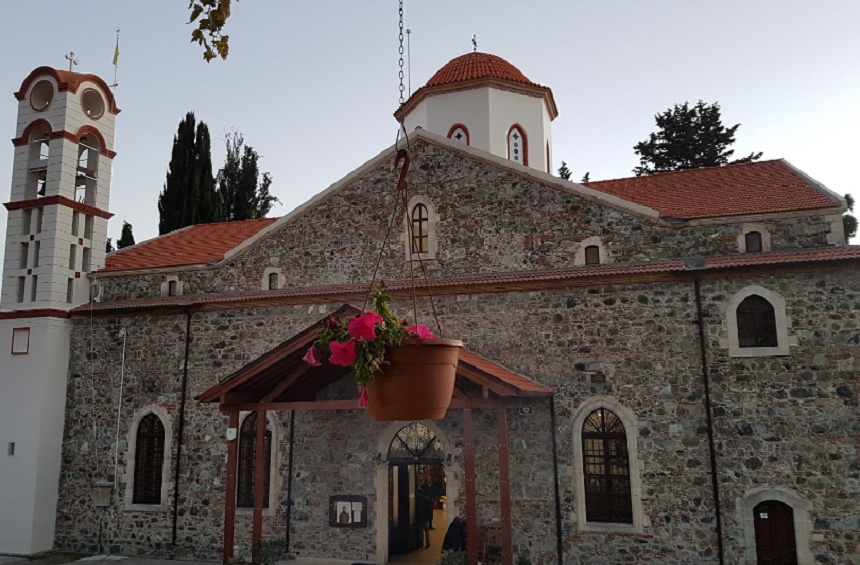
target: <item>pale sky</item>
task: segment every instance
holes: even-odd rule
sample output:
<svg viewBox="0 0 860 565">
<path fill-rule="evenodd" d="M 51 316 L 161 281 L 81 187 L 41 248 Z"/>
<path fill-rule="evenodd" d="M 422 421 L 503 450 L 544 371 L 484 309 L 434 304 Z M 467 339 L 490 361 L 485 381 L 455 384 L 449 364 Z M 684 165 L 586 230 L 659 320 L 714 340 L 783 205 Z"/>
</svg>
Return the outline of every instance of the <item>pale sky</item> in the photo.
<svg viewBox="0 0 860 565">
<path fill-rule="evenodd" d="M 560 115 L 553 123 L 554 170 L 565 160 L 577 181 L 588 170 L 592 181 L 629 176 L 638 160 L 631 147 L 654 130 L 654 115 L 681 101 L 720 102 L 725 125 L 741 123 L 735 147 L 737 156 L 763 150 L 765 159 L 784 158 L 841 195 L 850 192 L 860 201 L 857 177 L 860 119 L 860 0 L 564 0 L 405 0 L 405 18 L 411 30 L 411 78 L 413 92 L 450 59 L 472 50 L 471 37 L 476 33 L 479 50 L 506 58 L 533 81 L 552 87 Z M 0 51 L 3 55 L 0 82 L 0 130 L 14 138 L 17 104 L 12 95 L 32 69 L 44 65 L 66 68 L 64 56 L 72 49 L 82 64 L 75 70 L 95 73 L 112 83 L 115 30 L 121 28 L 117 124 L 109 235 L 118 238 L 123 219 L 132 222 L 137 242 L 158 235 L 157 197 L 162 188 L 177 124 L 189 109 L 208 124 L 213 137 L 213 164 L 216 169 L 224 162 L 223 133 L 237 127 L 263 157 L 260 167 L 273 173 L 273 192 L 284 202 L 269 215 L 282 216 L 393 143 L 397 131 L 392 112 L 397 108 L 397 0 L 240 0 L 228 24 L 231 52 L 227 61 L 203 62 L 199 45 L 189 43 L 187 0 L 2 0 Z M 0 188 L 8 201 L 13 146 L 9 142 L 0 153 Z M 6 214 L 2 211 L 0 229 L 5 234 Z"/>
</svg>

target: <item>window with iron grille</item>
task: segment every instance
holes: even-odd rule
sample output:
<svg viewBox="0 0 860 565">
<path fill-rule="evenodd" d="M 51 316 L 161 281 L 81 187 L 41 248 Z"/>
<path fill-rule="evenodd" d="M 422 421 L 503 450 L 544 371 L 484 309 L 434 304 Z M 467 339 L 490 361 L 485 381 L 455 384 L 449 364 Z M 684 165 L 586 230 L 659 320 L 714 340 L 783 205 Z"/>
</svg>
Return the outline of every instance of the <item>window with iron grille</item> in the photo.
<svg viewBox="0 0 860 565">
<path fill-rule="evenodd" d="M 133 496 L 132 503 L 137 504 L 161 504 L 162 476 L 162 468 L 164 460 L 165 430 L 162 422 L 156 415 L 151 413 L 144 417 L 138 425 L 136 439 L 134 482 Z"/>
<path fill-rule="evenodd" d="M 737 320 L 738 340 L 739 347 L 777 347 L 778 343 L 774 308 L 766 299 L 757 295 L 752 295 L 747 297 L 738 305 L 736 313 Z"/>
<path fill-rule="evenodd" d="M 620 419 L 612 412 L 603 408 L 599 408 L 590 414 L 583 425 L 582 434 L 585 490 L 586 520 L 590 522 L 633 523 L 631 489 L 626 432 Z"/>
<path fill-rule="evenodd" d="M 251 413 L 244 420 L 240 430 L 237 493 L 237 507 L 244 508 L 254 508 L 254 484 L 256 455 L 257 413 Z M 264 471 L 263 508 L 269 508 L 270 475 L 272 431 L 267 428 L 264 433 Z"/>
<path fill-rule="evenodd" d="M 760 232 L 756 231 L 752 231 L 745 234 L 745 244 L 746 252 L 762 252 L 762 236 Z"/>
<path fill-rule="evenodd" d="M 585 247 L 585 265 L 600 264 L 599 247 L 594 245 Z"/>
<path fill-rule="evenodd" d="M 427 464 L 441 463 L 445 458 L 444 448 L 441 442 L 429 428 L 419 422 L 414 422 L 402 428 L 393 438 L 389 448 L 388 458 L 390 462 L 409 463 L 421 462 Z"/>
<path fill-rule="evenodd" d="M 423 204 L 419 204 L 415 205 L 412 211 L 412 253 L 427 253 L 429 250 L 429 216 L 427 207 Z"/>
</svg>

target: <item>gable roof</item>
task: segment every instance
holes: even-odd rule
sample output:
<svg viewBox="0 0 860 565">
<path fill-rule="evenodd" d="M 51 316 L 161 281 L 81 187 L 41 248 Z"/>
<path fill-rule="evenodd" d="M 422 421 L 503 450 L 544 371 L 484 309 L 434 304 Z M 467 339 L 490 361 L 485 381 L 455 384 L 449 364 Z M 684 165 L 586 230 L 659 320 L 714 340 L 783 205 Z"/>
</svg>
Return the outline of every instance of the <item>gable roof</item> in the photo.
<svg viewBox="0 0 860 565">
<path fill-rule="evenodd" d="M 420 139 L 492 164 L 507 171 L 622 211 L 644 217 L 688 220 L 824 209 L 838 214 L 844 204 L 841 198 L 784 160 L 778 160 L 579 184 L 571 182 L 475 148 L 456 143 L 445 137 L 417 128 L 409 136 L 413 141 Z M 392 145 L 283 217 L 192 226 L 111 254 L 101 272 L 112 272 L 196 265 L 228 260 L 330 198 L 360 177 L 393 158 L 395 151 Z"/>
<path fill-rule="evenodd" d="M 106 272 L 168 267 L 198 264 L 203 264 L 224 259 L 226 253 L 276 221 L 278 218 L 264 218 L 254 220 L 196 225 L 181 229 L 113 253 L 107 257 L 105 267 L 99 272 Z"/>
<path fill-rule="evenodd" d="M 749 215 L 839 207 L 841 201 L 838 196 L 823 187 L 782 159 L 773 160 L 726 166 L 656 174 L 645 176 L 583 183 L 588 187 L 657 210 L 663 218 L 693 219 Z"/>
</svg>

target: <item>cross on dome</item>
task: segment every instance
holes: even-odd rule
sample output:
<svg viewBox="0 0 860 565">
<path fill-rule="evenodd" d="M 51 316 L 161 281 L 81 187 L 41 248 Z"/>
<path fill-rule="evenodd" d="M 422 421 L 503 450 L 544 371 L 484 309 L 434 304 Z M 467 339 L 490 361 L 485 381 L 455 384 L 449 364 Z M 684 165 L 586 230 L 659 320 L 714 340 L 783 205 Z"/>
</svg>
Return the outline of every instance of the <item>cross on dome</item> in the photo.
<svg viewBox="0 0 860 565">
<path fill-rule="evenodd" d="M 73 71 L 74 66 L 79 64 L 79 62 L 75 57 L 75 55 L 73 51 L 72 51 L 67 55 L 65 57 L 69 62 L 69 72 Z"/>
</svg>

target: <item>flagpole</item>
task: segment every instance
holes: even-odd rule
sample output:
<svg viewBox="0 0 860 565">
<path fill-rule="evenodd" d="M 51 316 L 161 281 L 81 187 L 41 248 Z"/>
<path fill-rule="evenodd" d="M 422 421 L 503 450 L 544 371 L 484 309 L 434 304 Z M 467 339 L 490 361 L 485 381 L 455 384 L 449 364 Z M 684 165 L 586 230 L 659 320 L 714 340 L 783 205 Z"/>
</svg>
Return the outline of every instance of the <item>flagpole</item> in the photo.
<svg viewBox="0 0 860 565">
<path fill-rule="evenodd" d="M 120 29 L 116 29 L 116 34 L 117 32 L 115 53 L 113 63 L 115 68 L 114 77 L 114 83 L 109 87 L 115 90 L 118 86 L 117 77 L 118 68 L 119 46 L 119 37 Z"/>
</svg>

